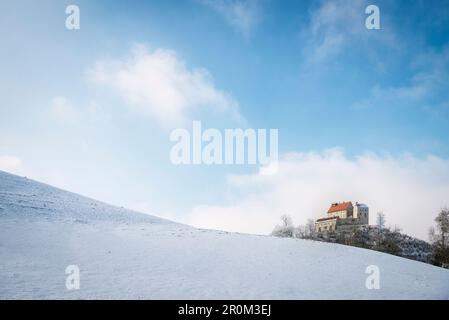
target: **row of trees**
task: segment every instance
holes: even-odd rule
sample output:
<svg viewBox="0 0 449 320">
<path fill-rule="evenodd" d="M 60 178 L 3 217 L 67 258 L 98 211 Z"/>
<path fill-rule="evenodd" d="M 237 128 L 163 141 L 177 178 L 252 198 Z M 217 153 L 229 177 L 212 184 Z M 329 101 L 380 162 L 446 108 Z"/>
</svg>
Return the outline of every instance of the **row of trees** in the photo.
<svg viewBox="0 0 449 320">
<path fill-rule="evenodd" d="M 287 215 L 281 215 L 281 224 L 275 226 L 274 230 L 272 231 L 271 235 L 279 237 L 297 238 L 304 239 L 314 239 L 316 235 L 315 230 L 315 223 L 313 219 L 308 219 L 306 225 L 300 225 L 295 227 L 291 216 Z"/>
<path fill-rule="evenodd" d="M 315 233 L 315 220 L 309 219 L 305 225 L 295 226 L 291 217 L 287 215 L 281 216 L 281 223 L 275 227 L 272 233 L 273 236 L 326 241 L 330 241 L 353 246 L 361 247 L 388 253 L 431 263 L 440 266 L 449 268 L 449 209 L 442 209 L 435 220 L 436 226 L 431 228 L 429 234 L 430 244 L 403 234 L 398 227 L 386 227 L 386 219 L 385 214 L 381 212 L 377 214 L 376 221 L 376 226 L 370 226 L 358 228 L 349 231 L 341 232 L 335 232 Z"/>
</svg>

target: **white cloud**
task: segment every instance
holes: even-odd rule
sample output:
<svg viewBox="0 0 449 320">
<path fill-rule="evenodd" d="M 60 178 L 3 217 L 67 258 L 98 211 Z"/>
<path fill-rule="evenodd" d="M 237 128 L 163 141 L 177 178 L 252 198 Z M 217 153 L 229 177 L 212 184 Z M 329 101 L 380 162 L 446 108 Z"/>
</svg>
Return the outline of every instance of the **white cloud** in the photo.
<svg viewBox="0 0 449 320">
<path fill-rule="evenodd" d="M 321 5 L 310 13 L 310 23 L 309 27 L 306 31 L 308 38 L 308 46 L 311 52 L 311 56 L 313 60 L 323 60 L 339 53 L 347 42 L 349 38 L 362 32 L 364 27 L 362 23 L 364 16 L 364 0 L 347 1 L 333 0 L 321 2 Z"/>
<path fill-rule="evenodd" d="M 200 2 L 206 5 L 224 17 L 227 23 L 247 37 L 250 36 L 256 27 L 262 20 L 261 0 L 200 0 Z"/>
<path fill-rule="evenodd" d="M 0 170 L 15 174 L 19 174 L 19 175 L 23 173 L 23 168 L 21 159 L 15 156 L 5 155 L 0 155 Z"/>
<path fill-rule="evenodd" d="M 374 86 L 371 90 L 369 97 L 354 104 L 355 108 L 375 107 L 405 105 L 408 107 L 417 106 L 427 111 L 438 113 L 446 113 L 449 109 L 447 103 L 449 100 L 449 92 L 446 87 L 449 82 L 449 45 L 438 52 L 428 52 L 418 55 L 413 59 L 411 67 L 414 72 L 413 76 L 402 86 Z"/>
<path fill-rule="evenodd" d="M 324 215 L 330 203 L 340 201 L 358 201 L 370 205 L 371 223 L 375 223 L 375 216 L 378 211 L 382 211 L 386 214 L 388 224 L 400 226 L 407 233 L 426 239 L 428 230 L 440 208 L 449 204 L 449 160 L 431 156 L 421 159 L 408 155 L 399 157 L 381 156 L 371 153 L 366 153 L 353 159 L 346 157 L 340 149 L 332 149 L 321 153 L 291 153 L 281 157 L 277 174 L 273 175 L 264 175 L 258 174 L 229 176 L 228 183 L 235 194 L 227 195 L 223 198 L 235 198 L 230 203 L 223 205 L 199 205 L 193 209 L 188 222 L 199 227 L 253 233 L 269 233 L 278 222 L 280 214 L 290 214 L 297 224 L 305 222 L 307 218 L 318 218 Z"/>
<path fill-rule="evenodd" d="M 174 51 L 165 49 L 157 49 L 151 52 L 144 46 L 137 45 L 128 59 L 121 61 L 99 61 L 89 72 L 90 77 L 98 84 L 108 85 L 122 95 L 125 100 L 135 109 L 155 119 L 165 126 L 177 125 L 186 121 L 192 112 L 199 109 L 230 113 L 234 118 L 239 118 L 238 105 L 227 93 L 216 88 L 212 78 L 208 71 L 204 69 L 188 69 L 183 61 L 179 59 Z"/>
<path fill-rule="evenodd" d="M 346 49 L 351 50 L 358 46 L 362 45 L 369 49 L 367 55 L 373 55 L 373 48 L 377 44 L 387 45 L 391 48 L 398 47 L 399 43 L 396 37 L 391 25 L 389 25 L 388 31 L 367 30 L 365 26 L 365 20 L 368 15 L 365 14 L 365 9 L 370 3 L 365 0 L 328 0 L 320 2 L 320 5 L 310 11 L 310 21 L 309 26 L 301 33 L 305 42 L 305 50 L 310 60 L 306 62 L 322 62 L 336 57 Z M 381 21 L 386 20 L 387 14 L 381 10 Z M 384 55 L 381 59 L 386 60 Z"/>
</svg>

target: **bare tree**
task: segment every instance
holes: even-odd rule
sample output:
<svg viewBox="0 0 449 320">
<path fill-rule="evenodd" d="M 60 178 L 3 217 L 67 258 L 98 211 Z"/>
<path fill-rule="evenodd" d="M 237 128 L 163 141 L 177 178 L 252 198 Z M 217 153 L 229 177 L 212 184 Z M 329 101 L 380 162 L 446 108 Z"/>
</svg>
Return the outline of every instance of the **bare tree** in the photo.
<svg viewBox="0 0 449 320">
<path fill-rule="evenodd" d="M 312 219 L 308 219 L 306 224 L 305 229 L 306 237 L 310 239 L 313 239 L 315 236 L 315 221 Z"/>
<path fill-rule="evenodd" d="M 396 233 L 398 234 L 402 232 L 402 230 L 399 226 L 395 225 L 394 225 L 391 231 L 391 232 Z"/>
<path fill-rule="evenodd" d="M 299 225 L 295 228 L 294 233 L 294 237 L 300 239 L 305 239 L 307 238 L 306 233 L 306 227 L 303 225 Z"/>
<path fill-rule="evenodd" d="M 380 232 L 384 229 L 386 221 L 385 214 L 382 212 L 378 212 L 377 214 L 376 223 L 377 227 L 378 227 Z"/>
<path fill-rule="evenodd" d="M 282 215 L 281 218 L 281 224 L 276 226 L 272 232 L 271 235 L 281 237 L 293 237 L 295 229 L 294 227 L 292 218 L 288 215 Z"/>
<path fill-rule="evenodd" d="M 429 235 L 432 245 L 433 255 L 433 260 L 434 264 L 445 267 L 449 267 L 449 211 L 447 208 L 443 208 L 435 219 L 436 224 L 436 228 L 432 227 L 430 230 Z"/>
</svg>

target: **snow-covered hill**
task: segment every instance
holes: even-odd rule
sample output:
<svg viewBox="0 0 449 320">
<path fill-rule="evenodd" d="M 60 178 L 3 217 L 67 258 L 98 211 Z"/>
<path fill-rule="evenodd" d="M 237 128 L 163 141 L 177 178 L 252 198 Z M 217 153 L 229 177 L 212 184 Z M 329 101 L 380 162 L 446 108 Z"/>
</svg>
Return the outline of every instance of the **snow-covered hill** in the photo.
<svg viewBox="0 0 449 320">
<path fill-rule="evenodd" d="M 391 299 L 416 298 L 449 299 L 449 271 L 426 264 L 372 251 L 334 244 L 294 239 L 283 239 L 266 236 L 249 235 L 197 229 L 151 216 L 115 207 L 24 178 L 0 172 L 0 299 L 23 298 L 53 298 L 72 299 L 83 298 L 216 299 L 299 299 L 322 298 L 346 299 L 385 298 Z M 81 272 L 80 290 L 67 290 L 65 286 L 66 277 L 65 270 L 68 265 L 78 265 Z M 368 275 L 364 272 L 369 265 L 377 265 L 380 271 L 380 290 L 368 290 L 364 284 Z"/>
</svg>

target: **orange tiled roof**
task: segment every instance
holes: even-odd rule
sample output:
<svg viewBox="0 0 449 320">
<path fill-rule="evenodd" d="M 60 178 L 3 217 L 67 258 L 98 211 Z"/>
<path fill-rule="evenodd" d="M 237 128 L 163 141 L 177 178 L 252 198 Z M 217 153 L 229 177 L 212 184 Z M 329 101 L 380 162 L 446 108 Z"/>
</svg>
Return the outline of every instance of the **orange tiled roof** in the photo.
<svg viewBox="0 0 449 320">
<path fill-rule="evenodd" d="M 328 213 L 336 212 L 340 211 L 344 211 L 348 209 L 351 204 L 352 206 L 352 203 L 350 202 L 344 202 L 342 203 L 336 203 L 332 204 L 328 211 Z"/>
</svg>

